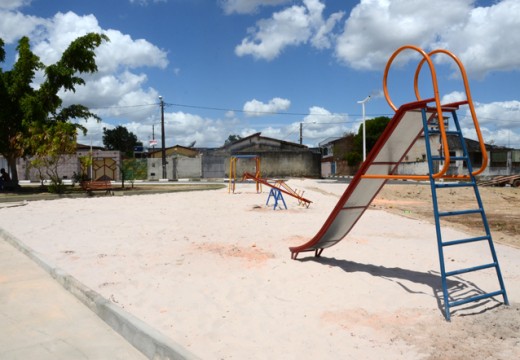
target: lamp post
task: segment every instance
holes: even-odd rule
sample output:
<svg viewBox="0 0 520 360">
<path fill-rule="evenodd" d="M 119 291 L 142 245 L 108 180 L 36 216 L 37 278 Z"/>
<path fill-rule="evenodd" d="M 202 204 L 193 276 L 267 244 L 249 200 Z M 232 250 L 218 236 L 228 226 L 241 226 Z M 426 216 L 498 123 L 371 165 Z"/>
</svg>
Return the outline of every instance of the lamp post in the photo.
<svg viewBox="0 0 520 360">
<path fill-rule="evenodd" d="M 369 95 L 363 100 L 357 102 L 357 103 L 362 105 L 362 111 L 363 131 L 363 161 L 367 160 L 366 159 L 366 136 L 365 107 L 365 103 L 369 101 L 371 98 L 371 96 Z"/>
<path fill-rule="evenodd" d="M 162 157 L 162 179 L 167 179 L 166 164 L 165 140 L 164 119 L 164 104 L 162 96 L 159 96 L 161 111 L 161 139 L 162 145 L 161 143 Z"/>
</svg>

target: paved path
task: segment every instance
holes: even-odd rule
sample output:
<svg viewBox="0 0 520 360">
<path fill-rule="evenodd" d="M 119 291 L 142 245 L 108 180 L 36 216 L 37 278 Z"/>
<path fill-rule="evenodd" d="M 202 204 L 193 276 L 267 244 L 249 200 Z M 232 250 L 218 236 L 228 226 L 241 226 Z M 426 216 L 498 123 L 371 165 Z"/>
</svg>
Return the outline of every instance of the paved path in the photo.
<svg viewBox="0 0 520 360">
<path fill-rule="evenodd" d="M 95 314 L 59 284 L 46 272 L 25 255 L 0 238 L 0 359 L 7 360 L 23 359 L 30 360 L 93 359 L 98 360 L 107 359 L 122 359 L 129 360 L 147 358 L 113 330 Z"/>
</svg>

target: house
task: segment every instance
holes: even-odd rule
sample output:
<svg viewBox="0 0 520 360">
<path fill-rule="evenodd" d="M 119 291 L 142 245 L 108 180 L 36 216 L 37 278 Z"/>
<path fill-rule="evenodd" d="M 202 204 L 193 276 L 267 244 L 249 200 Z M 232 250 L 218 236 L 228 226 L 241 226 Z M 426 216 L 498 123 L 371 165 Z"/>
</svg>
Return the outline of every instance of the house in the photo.
<svg viewBox="0 0 520 360">
<path fill-rule="evenodd" d="M 328 138 L 319 143 L 319 148 L 320 146 L 322 156 L 321 165 L 321 173 L 323 177 L 339 176 L 354 175 L 360 165 L 358 164 L 354 166 L 349 164 L 348 157 L 349 159 L 349 153 L 354 153 L 354 135 L 350 134 L 339 138 Z"/>
<path fill-rule="evenodd" d="M 354 174 L 357 169 L 349 167 L 344 154 L 348 153 L 348 149 L 353 147 L 352 139 L 346 137 L 326 139 L 319 144 L 322 153 L 321 166 L 321 172 L 323 177 Z M 520 173 L 520 150 L 506 148 L 485 144 L 488 157 L 488 164 L 481 176 L 510 175 Z M 410 149 L 396 170 L 396 174 L 424 175 L 429 173 L 426 151 L 425 137 L 421 135 Z M 482 154 L 478 141 L 465 138 L 464 140 L 473 169 L 479 169 L 482 164 Z M 447 140 L 450 151 L 450 156 L 462 156 L 462 145 L 457 135 L 449 134 Z M 467 164 L 462 160 L 452 160 L 447 173 L 453 175 L 467 174 Z M 438 154 L 442 149 L 439 135 L 430 135 L 430 148 L 432 152 Z M 439 171 L 441 163 L 434 162 L 435 172 Z"/>
<path fill-rule="evenodd" d="M 486 144 L 485 146 L 488 158 L 487 168 L 479 176 L 510 175 L 520 173 L 520 150 L 513 149 Z M 409 151 L 397 169 L 397 174 L 427 174 L 429 171 L 426 156 L 425 136 L 420 136 L 416 142 Z M 479 142 L 472 139 L 464 138 L 465 147 L 466 147 L 473 170 L 479 169 L 482 165 L 483 158 Z M 459 157 L 463 156 L 462 144 L 457 135 L 447 134 L 447 141 L 450 151 L 450 156 L 455 157 Z M 453 175 L 468 174 L 466 161 L 460 160 L 452 160 L 448 170 L 448 174 Z M 430 135 L 430 147 L 434 153 L 443 152 L 439 135 Z M 435 172 L 439 171 L 440 166 L 439 162 L 434 162 Z"/>
<path fill-rule="evenodd" d="M 221 169 L 224 170 L 225 175 L 228 176 L 230 157 L 236 155 L 256 155 L 260 157 L 261 163 L 261 173 L 263 177 L 273 178 L 276 177 L 311 177 L 316 178 L 321 176 L 321 171 L 320 167 L 321 155 L 317 149 L 311 149 L 304 145 L 263 136 L 258 132 L 234 142 L 214 151 L 207 152 L 202 156 L 214 161 L 212 164 L 215 169 L 216 157 L 220 157 L 223 162 Z M 254 165 L 251 160 L 243 159 L 237 163 L 237 173 L 241 174 L 246 171 L 251 172 Z"/>
</svg>

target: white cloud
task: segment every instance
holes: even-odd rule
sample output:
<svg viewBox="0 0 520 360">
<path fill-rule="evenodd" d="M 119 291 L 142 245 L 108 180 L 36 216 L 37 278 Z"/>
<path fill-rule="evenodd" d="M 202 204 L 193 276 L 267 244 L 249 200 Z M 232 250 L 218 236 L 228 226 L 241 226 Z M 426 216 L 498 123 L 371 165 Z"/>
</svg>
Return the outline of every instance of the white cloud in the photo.
<svg viewBox="0 0 520 360">
<path fill-rule="evenodd" d="M 466 94 L 465 92 L 455 91 L 450 93 L 443 96 L 441 100 L 441 104 L 448 104 L 457 102 L 464 101 L 467 99 Z"/>
<path fill-rule="evenodd" d="M 434 47 L 443 47 L 449 49 L 456 54 L 464 64 L 468 72 L 477 76 L 482 76 L 490 71 L 503 70 L 517 70 L 520 66 L 520 53 L 518 49 L 518 35 L 520 31 L 520 2 L 516 0 L 503 0 L 489 7 L 478 7 L 469 11 L 457 26 L 451 26 L 447 27 L 440 40 Z"/>
<path fill-rule="evenodd" d="M 72 12 L 58 13 L 46 24 L 45 38 L 34 46 L 34 51 L 44 63 L 49 64 L 58 61 L 64 51 L 73 40 L 90 32 L 103 33 L 109 37 L 110 41 L 102 44 L 96 51 L 96 61 L 100 74 L 108 73 L 116 71 L 120 68 L 135 68 L 143 66 L 165 68 L 168 62 L 166 53 L 144 39 L 132 39 L 129 35 L 123 34 L 117 30 L 105 30 L 100 27 L 95 16 L 91 15 L 80 16 Z"/>
<path fill-rule="evenodd" d="M 41 27 L 47 25 L 47 20 L 33 16 L 23 14 L 19 12 L 16 12 L 0 10 L 0 18 L 2 19 L 0 23 L 0 36 L 7 44 L 17 42 L 22 37 L 31 34 L 38 35 L 38 31 Z M 30 40 L 33 40 L 32 35 Z"/>
<path fill-rule="evenodd" d="M 243 14 L 248 14 L 255 13 L 260 7 L 265 6 L 274 6 L 283 4 L 288 3 L 293 0 L 221 0 L 220 4 L 226 14 L 236 13 Z"/>
<path fill-rule="evenodd" d="M 510 101 L 483 103 L 474 102 L 475 110 L 484 141 L 489 144 L 494 144 L 502 146 L 511 146 L 520 149 L 520 101 L 514 100 Z M 468 106 L 462 106 L 458 114 L 464 136 L 471 139 L 477 140 L 477 136 L 471 115 Z M 444 96 L 443 103 L 462 101 L 466 99 L 465 93 L 455 92 Z"/>
<path fill-rule="evenodd" d="M 484 126 L 497 128 L 498 129 L 502 128 L 520 131 L 520 101 L 514 100 L 512 101 L 495 102 L 484 104 L 479 103 L 475 104 L 475 110 L 480 123 Z"/>
<path fill-rule="evenodd" d="M 268 103 L 264 103 L 255 99 L 252 100 L 245 103 L 243 107 L 243 111 L 246 112 L 246 116 L 252 117 L 255 116 L 264 116 L 269 113 L 274 113 L 287 110 L 290 106 L 291 103 L 290 100 L 277 97 L 272 99 Z"/>
<path fill-rule="evenodd" d="M 300 124 L 302 124 L 302 132 L 303 144 L 313 147 L 318 145 L 318 143 L 328 138 L 342 136 L 344 133 L 352 131 L 357 132 L 357 128 L 359 124 L 349 121 L 349 117 L 347 114 L 333 113 L 326 109 L 318 106 L 309 107 L 309 114 L 304 117 L 301 122 L 294 122 L 290 125 L 288 127 L 286 131 L 289 134 L 294 134 L 294 139 L 291 141 L 296 141 L 300 131 Z"/>
<path fill-rule="evenodd" d="M 520 2 L 516 0 L 504 0 L 488 7 L 474 7 L 475 0 L 462 0 L 458 1 L 444 0 L 433 1 L 427 0 L 418 0 L 413 2 L 406 0 L 362 0 L 352 11 L 345 24 L 343 33 L 338 37 L 336 48 L 336 56 L 342 62 L 354 68 L 371 70 L 383 68 L 391 54 L 399 47 L 406 44 L 418 45 L 428 51 L 439 48 L 444 48 L 453 52 L 461 59 L 469 73 L 474 76 L 481 75 L 493 70 L 505 70 L 518 69 L 520 65 L 520 54 L 516 49 L 518 44 L 517 35 L 520 31 Z"/>
<path fill-rule="evenodd" d="M 29 5 L 32 1 L 33 0 L 0 0 L 0 9 L 13 10 Z"/>
<path fill-rule="evenodd" d="M 236 46 L 235 53 L 239 56 L 251 55 L 258 59 L 271 60 L 277 57 L 287 46 L 296 46 L 310 41 L 313 46 L 320 49 L 331 47 L 331 41 L 330 39 L 332 31 L 335 26 L 343 16 L 343 12 L 339 12 L 332 14 L 326 21 L 323 16 L 323 12 L 325 5 L 318 0 L 304 0 L 304 6 L 298 6 L 295 5 L 273 14 L 271 18 L 259 20 L 254 28 L 249 29 L 249 36 L 243 39 L 240 45 Z"/>
<path fill-rule="evenodd" d="M 344 32 L 338 39 L 336 50 L 337 57 L 350 66 L 357 69 L 374 69 L 383 67 L 393 51 L 405 44 L 411 44 L 426 47 L 435 42 L 442 33 L 449 27 L 460 23 L 471 10 L 472 0 L 462 0 L 458 1 L 444 0 L 433 1 L 427 0 L 408 1 L 404 0 L 362 0 L 360 4 L 354 7 L 345 24 Z"/>
</svg>

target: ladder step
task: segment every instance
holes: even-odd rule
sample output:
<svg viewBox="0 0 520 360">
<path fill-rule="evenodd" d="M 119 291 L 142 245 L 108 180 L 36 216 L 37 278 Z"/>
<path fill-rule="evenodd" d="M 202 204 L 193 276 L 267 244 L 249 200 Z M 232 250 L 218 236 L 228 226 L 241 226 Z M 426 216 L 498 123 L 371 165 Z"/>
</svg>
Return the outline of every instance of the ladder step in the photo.
<svg viewBox="0 0 520 360">
<path fill-rule="evenodd" d="M 450 156 L 450 160 L 461 160 L 468 161 L 468 158 L 465 156 Z M 440 161 L 445 160 L 445 157 L 443 156 L 433 156 L 430 158 L 434 161 Z"/>
<path fill-rule="evenodd" d="M 490 236 L 486 235 L 487 236 L 482 236 L 464 239 L 448 241 L 442 243 L 442 246 L 450 246 L 455 245 L 468 243 L 480 241 L 485 240 L 489 240 L 490 238 Z"/>
<path fill-rule="evenodd" d="M 497 296 L 502 295 L 502 297 L 505 293 L 504 290 L 500 290 L 494 292 L 482 294 L 470 298 L 458 300 L 449 303 L 449 306 L 452 307 L 462 305 L 471 302 L 479 301 L 480 300 Z"/>
<path fill-rule="evenodd" d="M 450 211 L 444 212 L 439 212 L 438 215 L 440 217 L 451 216 L 464 215 L 471 214 L 482 213 L 482 209 L 471 209 L 469 210 Z"/>
<path fill-rule="evenodd" d="M 449 183 L 436 183 L 435 186 L 437 188 L 447 188 L 464 187 L 468 187 L 476 185 L 472 182 L 451 182 Z"/>
<path fill-rule="evenodd" d="M 458 131 L 454 130 L 446 130 L 445 133 L 447 135 L 460 135 Z M 442 132 L 439 130 L 428 130 L 428 133 L 431 134 L 439 134 Z"/>
<path fill-rule="evenodd" d="M 497 265 L 497 263 L 491 263 L 489 264 L 488 264 L 467 268 L 446 272 L 445 275 L 446 277 L 451 276 L 467 273 L 486 269 L 494 267 L 498 266 Z"/>
</svg>

